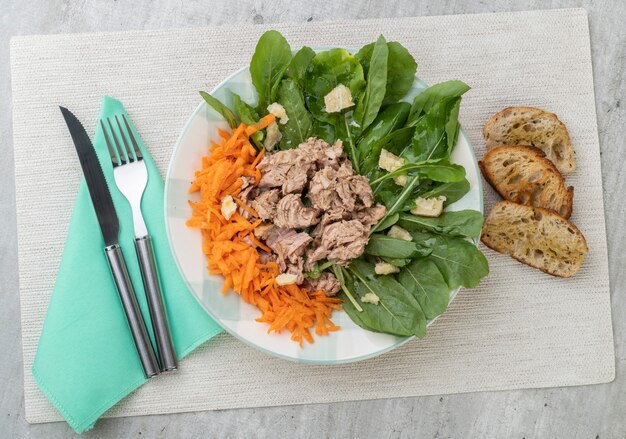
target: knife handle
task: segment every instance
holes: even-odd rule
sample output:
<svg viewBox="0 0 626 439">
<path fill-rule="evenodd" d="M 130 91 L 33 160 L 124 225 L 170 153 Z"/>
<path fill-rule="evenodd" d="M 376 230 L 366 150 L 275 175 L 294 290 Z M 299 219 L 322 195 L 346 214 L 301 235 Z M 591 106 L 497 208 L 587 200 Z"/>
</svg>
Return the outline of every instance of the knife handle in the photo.
<svg viewBox="0 0 626 439">
<path fill-rule="evenodd" d="M 174 348 L 166 309 L 163 301 L 163 297 L 153 248 L 151 238 L 148 234 L 142 237 L 135 238 L 135 244 L 143 281 L 144 288 L 147 299 L 154 334 L 161 365 L 161 372 L 177 370 L 178 366 L 177 356 Z"/>
<path fill-rule="evenodd" d="M 148 379 L 159 374 L 159 368 L 155 353 L 148 334 L 135 294 L 121 249 L 118 243 L 104 248 L 107 258 L 128 323 L 145 375 Z"/>
</svg>

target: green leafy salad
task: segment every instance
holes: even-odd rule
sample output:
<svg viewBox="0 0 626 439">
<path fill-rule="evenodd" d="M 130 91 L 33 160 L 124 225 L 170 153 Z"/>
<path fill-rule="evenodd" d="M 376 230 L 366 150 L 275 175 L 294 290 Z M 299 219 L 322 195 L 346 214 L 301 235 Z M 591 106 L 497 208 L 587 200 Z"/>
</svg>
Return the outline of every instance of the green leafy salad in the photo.
<svg viewBox="0 0 626 439">
<path fill-rule="evenodd" d="M 201 93 L 206 102 L 222 115 L 234 130 L 240 122 L 254 124 L 277 107 L 286 117 L 266 129 L 253 134 L 251 140 L 258 150 L 271 146 L 275 152 L 293 149 L 313 137 L 333 145 L 339 139 L 355 173 L 367 178 L 376 203 L 384 206 L 384 215 L 371 227 L 363 253 L 347 263 L 336 263 L 332 259 L 316 261 L 303 275 L 310 280 L 329 272 L 339 281 L 344 310 L 356 324 L 368 330 L 403 336 L 424 337 L 428 322 L 445 311 L 452 291 L 459 287 L 474 288 L 489 271 L 486 259 L 473 242 L 479 236 L 483 221 L 482 213 L 474 210 L 447 211 L 446 207 L 463 197 L 471 189 L 464 168 L 451 162 L 451 154 L 456 145 L 460 129 L 458 116 L 462 95 L 470 89 L 461 81 L 447 81 L 424 89 L 412 99 L 406 98 L 414 85 L 417 64 L 407 49 L 397 42 L 387 42 L 383 36 L 354 53 L 340 47 L 318 52 L 306 46 L 294 53 L 285 38 L 278 31 L 268 31 L 260 38 L 250 64 L 250 74 L 258 95 L 257 104 L 247 103 L 233 92 L 231 108 L 206 93 Z"/>
</svg>

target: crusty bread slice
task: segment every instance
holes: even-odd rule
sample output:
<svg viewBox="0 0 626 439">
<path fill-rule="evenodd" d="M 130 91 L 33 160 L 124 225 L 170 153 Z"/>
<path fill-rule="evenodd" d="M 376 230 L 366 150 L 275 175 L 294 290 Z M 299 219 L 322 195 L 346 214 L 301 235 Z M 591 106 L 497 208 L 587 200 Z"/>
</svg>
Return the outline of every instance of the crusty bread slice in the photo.
<svg viewBox="0 0 626 439">
<path fill-rule="evenodd" d="M 485 178 L 504 199 L 518 203 L 554 210 L 566 219 L 570 217 L 572 211 L 573 187 L 566 187 L 563 177 L 552 163 L 541 150 L 530 146 L 499 146 L 488 151 L 478 163 Z"/>
<path fill-rule="evenodd" d="M 575 274 L 579 269 L 588 250 L 584 236 L 572 223 L 564 219 L 554 212 L 546 209 L 518 204 L 507 201 L 502 201 L 494 205 L 483 226 L 481 240 L 487 246 L 499 252 L 504 253 L 528 265 L 539 269 L 554 276 L 569 277 Z"/>
<path fill-rule="evenodd" d="M 483 126 L 483 134 L 488 148 L 504 145 L 528 145 L 536 147 L 544 151 L 548 159 L 552 161 L 560 172 L 565 175 L 574 172 L 576 166 L 575 155 L 568 132 L 564 124 L 559 120 L 555 114 L 531 107 L 508 107 L 495 115 Z"/>
</svg>

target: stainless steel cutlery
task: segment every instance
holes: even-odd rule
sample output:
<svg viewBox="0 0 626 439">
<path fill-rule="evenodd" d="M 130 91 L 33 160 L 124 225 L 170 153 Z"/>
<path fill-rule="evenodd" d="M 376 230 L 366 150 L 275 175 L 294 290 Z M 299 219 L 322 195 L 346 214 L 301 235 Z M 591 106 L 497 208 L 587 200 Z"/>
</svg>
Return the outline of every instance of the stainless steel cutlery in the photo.
<svg viewBox="0 0 626 439">
<path fill-rule="evenodd" d="M 89 137 L 79 120 L 66 108 L 60 107 L 74 143 L 104 240 L 104 250 L 145 375 L 150 378 L 162 371 L 176 370 L 178 365 L 164 304 L 152 242 L 141 211 L 141 200 L 148 181 L 148 175 L 141 151 L 126 117 L 122 115 L 123 127 L 118 116 L 100 122 L 113 165 L 116 184 L 131 206 L 135 236 L 135 245 L 160 361 L 160 367 L 142 316 L 119 242 L 119 234 L 120 224 L 105 177 L 95 150 Z"/>
<path fill-rule="evenodd" d="M 104 174 L 91 141 L 80 121 L 66 108 L 60 107 L 74 143 L 85 178 L 94 209 L 98 220 L 104 241 L 105 252 L 128 323 L 145 375 L 149 378 L 159 374 L 159 366 L 136 297 L 128 272 L 126 263 L 118 240 L 119 230 L 119 221 L 107 184 Z"/>
</svg>

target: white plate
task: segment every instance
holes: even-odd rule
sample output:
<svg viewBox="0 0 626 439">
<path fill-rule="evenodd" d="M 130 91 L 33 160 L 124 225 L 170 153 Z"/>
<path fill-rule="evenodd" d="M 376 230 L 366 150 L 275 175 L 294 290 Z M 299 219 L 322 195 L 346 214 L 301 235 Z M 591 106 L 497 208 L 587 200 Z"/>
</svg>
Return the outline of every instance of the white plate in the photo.
<svg viewBox="0 0 626 439">
<path fill-rule="evenodd" d="M 187 191 L 201 162 L 201 157 L 207 154 L 209 142 L 213 140 L 218 141 L 217 128 L 229 129 L 223 118 L 203 101 L 190 117 L 176 144 L 167 174 L 165 188 L 165 218 L 168 240 L 178 268 L 190 291 L 207 313 L 229 333 L 248 344 L 267 353 L 281 358 L 305 363 L 332 364 L 351 362 L 373 357 L 400 346 L 413 337 L 399 337 L 367 331 L 354 324 L 344 311 L 335 311 L 331 319 L 343 328 L 326 336 L 316 336 L 313 344 L 304 343 L 303 348 L 291 340 L 288 332 L 267 334 L 267 324 L 255 322 L 261 312 L 254 306 L 244 303 L 236 293 L 232 292 L 222 296 L 223 277 L 207 274 L 206 261 L 201 249 L 201 235 L 198 230 L 189 228 L 184 224 L 191 214 L 188 202 L 190 197 Z M 463 198 L 450 206 L 448 210 L 472 209 L 483 211 L 482 190 L 477 163 L 473 150 L 465 133 L 461 131 L 457 145 L 452 155 L 452 161 L 465 167 L 471 189 Z M 233 74 L 214 89 L 211 94 L 226 104 L 231 105 L 231 91 L 239 94 L 245 102 L 257 104 L 256 92 L 252 84 L 248 66 Z M 426 84 L 416 78 L 413 88 L 405 100 L 410 101 Z M 450 292 L 450 302 L 454 299 L 459 289 Z"/>
</svg>

